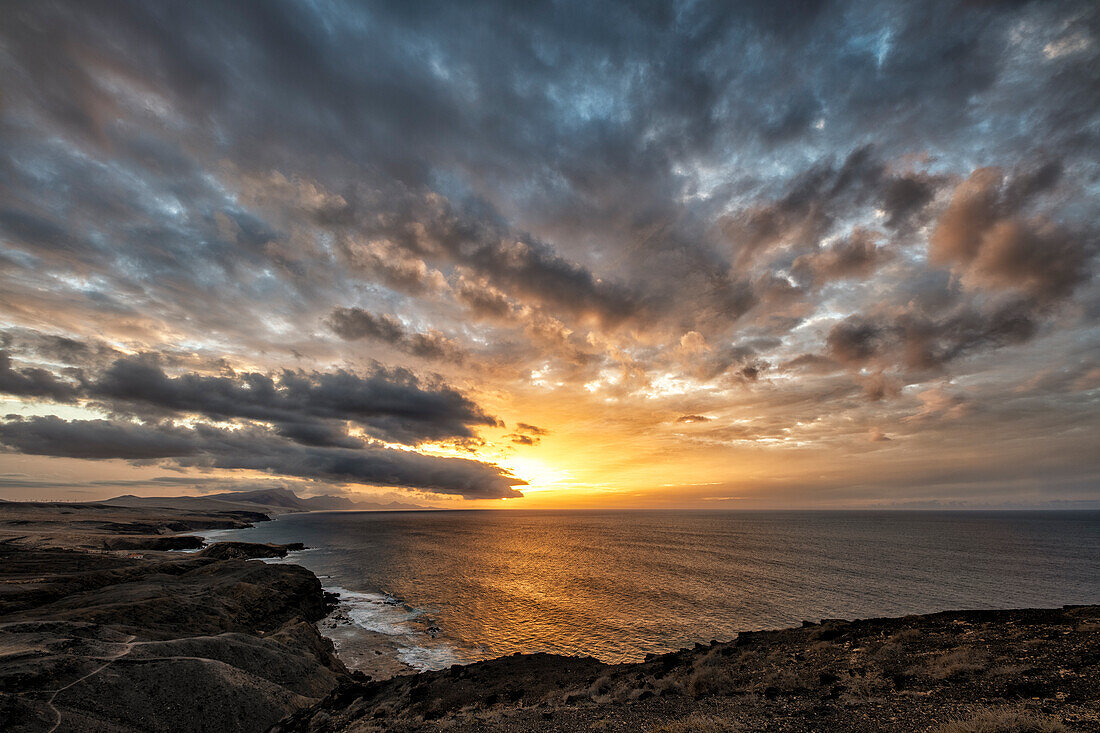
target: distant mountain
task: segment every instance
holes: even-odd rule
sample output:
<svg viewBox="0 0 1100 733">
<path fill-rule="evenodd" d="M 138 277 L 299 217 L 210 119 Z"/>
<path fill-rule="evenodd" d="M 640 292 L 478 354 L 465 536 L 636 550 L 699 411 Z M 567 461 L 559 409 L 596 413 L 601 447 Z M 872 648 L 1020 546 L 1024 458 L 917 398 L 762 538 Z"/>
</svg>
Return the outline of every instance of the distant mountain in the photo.
<svg viewBox="0 0 1100 733">
<path fill-rule="evenodd" d="M 359 508 L 357 503 L 345 497 L 326 495 L 298 499 L 301 503 L 314 510 L 331 510 L 354 509 Z"/>
<path fill-rule="evenodd" d="M 265 508 L 283 510 L 277 513 L 305 511 L 342 510 L 364 510 L 401 511 L 430 509 L 419 505 L 394 501 L 386 504 L 375 502 L 357 502 L 345 497 L 326 495 L 311 497 L 298 497 L 292 490 L 282 488 L 235 492 L 227 492 L 198 496 L 154 497 L 138 497 L 131 495 L 120 496 L 102 503 L 131 506 L 136 505 L 153 505 L 200 504 L 212 506 L 229 504 L 240 505 L 254 505 Z"/>
<path fill-rule="evenodd" d="M 216 494 L 203 495 L 204 498 L 236 503 L 248 503 L 261 504 L 265 506 L 281 507 L 299 510 L 308 510 L 307 504 L 289 489 L 277 488 L 238 492 L 227 492 Z"/>
</svg>

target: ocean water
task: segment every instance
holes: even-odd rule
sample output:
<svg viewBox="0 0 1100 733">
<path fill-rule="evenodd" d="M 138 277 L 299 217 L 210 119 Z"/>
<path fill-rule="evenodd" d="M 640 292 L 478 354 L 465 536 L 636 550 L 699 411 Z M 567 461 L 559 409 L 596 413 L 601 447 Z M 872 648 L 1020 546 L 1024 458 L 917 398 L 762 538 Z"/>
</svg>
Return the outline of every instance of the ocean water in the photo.
<svg viewBox="0 0 1100 733">
<path fill-rule="evenodd" d="M 968 608 L 1052 607 L 1077 603 L 1100 603 L 1100 512 L 845 512 L 456 511 L 450 512 L 337 512 L 287 515 L 249 529 L 206 533 L 208 538 L 266 542 L 304 542 L 309 548 L 286 559 L 315 571 L 327 588 L 341 593 L 343 622 L 390 638 L 400 660 L 420 670 L 523 652 L 591 655 L 608 662 L 629 661 L 715 639 L 732 639 L 739 631 L 796 625 L 803 619 L 891 616 Z"/>
</svg>

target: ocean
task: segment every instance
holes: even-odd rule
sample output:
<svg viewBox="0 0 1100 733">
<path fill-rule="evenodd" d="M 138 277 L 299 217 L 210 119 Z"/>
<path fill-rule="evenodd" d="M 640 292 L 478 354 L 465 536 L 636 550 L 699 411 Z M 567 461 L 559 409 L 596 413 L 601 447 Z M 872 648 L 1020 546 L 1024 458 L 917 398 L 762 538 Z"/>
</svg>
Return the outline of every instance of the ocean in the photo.
<svg viewBox="0 0 1100 733">
<path fill-rule="evenodd" d="M 206 533 L 208 538 L 277 543 L 303 542 L 310 548 L 286 558 L 315 572 L 327 588 L 342 594 L 336 646 L 354 647 L 354 632 L 383 643 L 367 646 L 417 669 L 434 669 L 516 653 L 546 652 L 596 657 L 607 662 L 634 661 L 701 642 L 732 639 L 739 631 L 794 626 L 806 619 L 894 616 L 958 609 L 1040 607 L 1100 602 L 1100 512 L 929 512 L 513 511 L 335 512 L 286 515 L 248 529 Z"/>
</svg>

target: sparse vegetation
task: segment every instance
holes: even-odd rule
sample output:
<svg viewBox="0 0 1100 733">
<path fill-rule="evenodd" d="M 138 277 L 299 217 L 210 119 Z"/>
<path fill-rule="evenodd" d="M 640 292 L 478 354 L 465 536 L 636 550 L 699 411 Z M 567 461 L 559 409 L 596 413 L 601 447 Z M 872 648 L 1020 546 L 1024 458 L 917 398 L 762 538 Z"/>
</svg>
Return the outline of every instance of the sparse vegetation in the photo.
<svg viewBox="0 0 1100 733">
<path fill-rule="evenodd" d="M 922 672 L 935 679 L 944 680 L 983 670 L 988 664 L 988 657 L 980 651 L 969 648 L 959 648 L 947 652 L 927 661 Z"/>
<path fill-rule="evenodd" d="M 920 639 L 922 635 L 921 632 L 915 629 L 905 629 L 895 633 L 888 638 L 887 643 L 902 644 Z"/>
<path fill-rule="evenodd" d="M 686 690 L 689 695 L 696 698 L 712 695 L 731 695 L 741 691 L 729 669 L 707 665 L 695 669 L 688 678 L 686 685 Z"/>
<path fill-rule="evenodd" d="M 848 702 L 867 699 L 881 695 L 889 686 L 876 670 L 870 669 L 854 673 L 842 681 L 845 689 L 844 696 Z"/>
</svg>

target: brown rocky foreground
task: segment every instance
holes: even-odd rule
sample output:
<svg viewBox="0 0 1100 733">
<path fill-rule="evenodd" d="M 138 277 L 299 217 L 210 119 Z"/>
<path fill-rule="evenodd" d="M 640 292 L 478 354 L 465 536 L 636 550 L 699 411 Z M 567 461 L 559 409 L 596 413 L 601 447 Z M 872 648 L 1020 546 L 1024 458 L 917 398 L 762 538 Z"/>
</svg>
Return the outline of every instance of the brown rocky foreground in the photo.
<svg viewBox="0 0 1100 733">
<path fill-rule="evenodd" d="M 301 567 L 248 562 L 248 558 L 281 556 L 294 547 L 221 542 L 193 554 L 164 551 L 202 547 L 201 538 L 178 533 L 206 529 L 242 527 L 269 518 L 263 511 L 192 504 L 174 507 L 131 507 L 106 504 L 0 503 L 0 731 L 263 731 L 289 713 L 315 702 L 351 676 L 313 624 L 327 613 L 328 602 L 317 578 Z"/>
<path fill-rule="evenodd" d="M 192 556 L 132 558 L 70 550 L 31 550 L 0 544 L 0 731 L 262 731 L 292 711 L 317 701 L 350 675 L 312 624 L 327 612 L 319 581 L 303 567 L 246 562 L 239 548 L 228 554 L 219 544 Z M 259 545 L 261 555 L 273 550 Z"/>
<path fill-rule="evenodd" d="M 1100 606 L 1046 610 L 968 611 L 889 619 L 807 622 L 802 628 L 744 633 L 737 638 L 624 665 L 540 654 L 517 656 L 374 682 L 349 673 L 314 625 L 330 604 L 316 577 L 301 567 L 247 561 L 286 554 L 283 546 L 219 543 L 192 554 L 109 548 L 112 535 L 147 545 L 173 531 L 248 520 L 240 516 L 119 515 L 80 504 L 27 509 L 0 503 L 0 731 L 614 731 L 676 733 L 731 731 L 939 731 L 943 733 L 1100 730 Z"/>
<path fill-rule="evenodd" d="M 734 642 L 710 644 L 650 659 L 643 663 L 608 666 L 595 660 L 538 655 L 517 656 L 374 683 L 346 685 L 322 702 L 278 724 L 274 731 L 618 731 L 672 733 L 695 731 L 1100 731 L 1100 606 L 1049 610 L 974 611 L 848 622 L 828 620 L 794 629 L 743 633 Z"/>
</svg>

